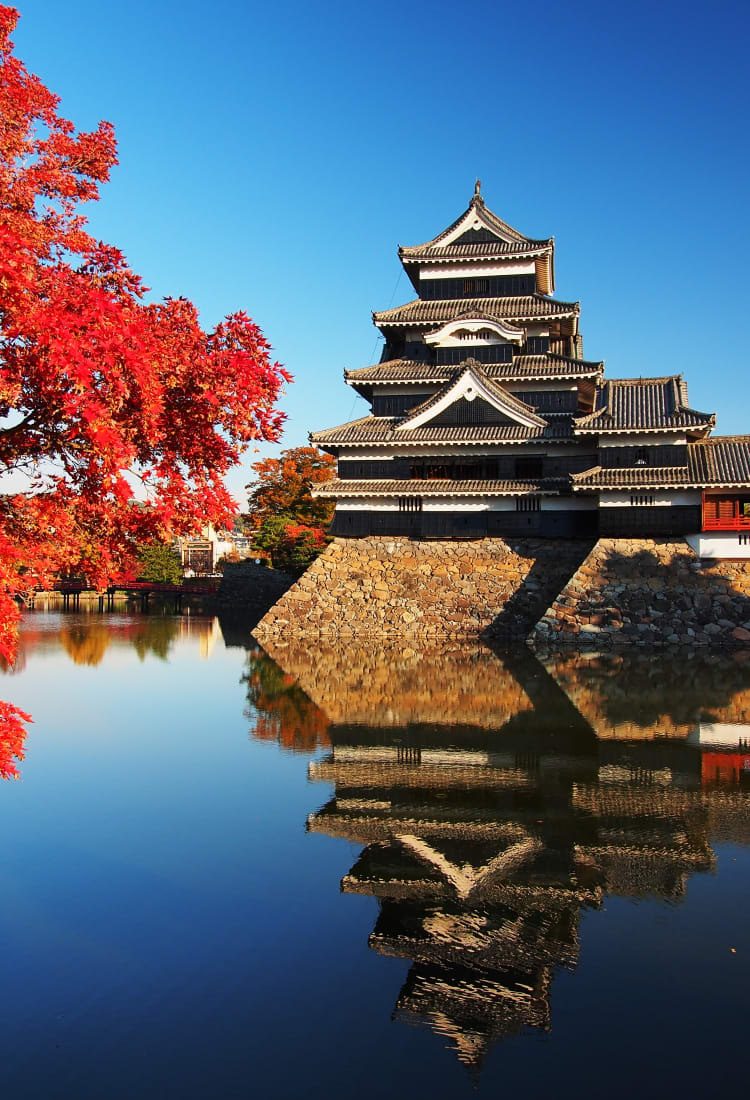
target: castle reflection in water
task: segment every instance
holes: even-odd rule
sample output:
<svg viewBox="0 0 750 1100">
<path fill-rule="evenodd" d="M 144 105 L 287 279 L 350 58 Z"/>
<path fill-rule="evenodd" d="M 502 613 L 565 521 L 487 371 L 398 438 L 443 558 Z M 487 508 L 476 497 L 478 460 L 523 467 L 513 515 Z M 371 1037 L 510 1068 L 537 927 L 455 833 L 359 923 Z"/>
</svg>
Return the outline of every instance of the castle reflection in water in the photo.
<svg viewBox="0 0 750 1100">
<path fill-rule="evenodd" d="M 750 844 L 750 665 L 745 656 L 569 655 L 543 664 L 526 652 L 498 653 L 482 645 L 431 645 L 294 642 L 250 650 L 246 680 L 256 736 L 274 739 L 291 751 L 324 750 L 308 767 L 311 780 L 333 785 L 333 796 L 306 822 L 309 830 L 362 844 L 362 853 L 342 880 L 342 891 L 377 897 L 380 910 L 368 943 L 374 951 L 412 961 L 396 1001 L 394 1018 L 432 1027 L 470 1068 L 477 1069 L 490 1044 L 524 1029 L 551 1027 L 550 988 L 555 971 L 577 965 L 581 912 L 600 905 L 606 894 L 681 902 L 690 876 L 714 869 L 716 841 Z"/>
</svg>

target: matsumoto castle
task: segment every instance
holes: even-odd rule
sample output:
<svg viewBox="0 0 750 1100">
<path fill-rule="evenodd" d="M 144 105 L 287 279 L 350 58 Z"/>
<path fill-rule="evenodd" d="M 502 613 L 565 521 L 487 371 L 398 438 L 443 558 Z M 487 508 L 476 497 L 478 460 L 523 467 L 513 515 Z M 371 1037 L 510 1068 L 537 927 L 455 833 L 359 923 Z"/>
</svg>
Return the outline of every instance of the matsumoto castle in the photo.
<svg viewBox="0 0 750 1100">
<path fill-rule="evenodd" d="M 701 556 L 747 556 L 750 527 L 750 437 L 710 437 L 716 415 L 692 409 L 681 375 L 642 379 L 605 379 L 603 363 L 584 359 L 579 304 L 554 299 L 554 240 L 528 239 L 486 208 L 478 182 L 469 207 L 455 222 L 428 243 L 399 249 L 399 256 L 417 296 L 407 304 L 372 314 L 386 341 L 380 364 L 345 372 L 345 381 L 372 404 L 369 416 L 312 434 L 310 441 L 338 458 L 338 476 L 315 492 L 337 502 L 331 533 L 340 536 L 395 535 L 440 538 L 500 536 L 686 536 Z"/>
</svg>

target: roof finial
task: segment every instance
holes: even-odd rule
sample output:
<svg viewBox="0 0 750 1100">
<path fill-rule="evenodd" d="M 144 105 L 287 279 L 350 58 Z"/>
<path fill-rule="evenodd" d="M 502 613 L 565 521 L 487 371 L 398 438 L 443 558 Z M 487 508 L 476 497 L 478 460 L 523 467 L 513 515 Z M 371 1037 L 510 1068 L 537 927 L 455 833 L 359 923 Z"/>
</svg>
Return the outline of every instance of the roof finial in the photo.
<svg viewBox="0 0 750 1100">
<path fill-rule="evenodd" d="M 477 178 L 475 183 L 475 187 L 474 198 L 481 198 L 481 179 Z"/>
</svg>

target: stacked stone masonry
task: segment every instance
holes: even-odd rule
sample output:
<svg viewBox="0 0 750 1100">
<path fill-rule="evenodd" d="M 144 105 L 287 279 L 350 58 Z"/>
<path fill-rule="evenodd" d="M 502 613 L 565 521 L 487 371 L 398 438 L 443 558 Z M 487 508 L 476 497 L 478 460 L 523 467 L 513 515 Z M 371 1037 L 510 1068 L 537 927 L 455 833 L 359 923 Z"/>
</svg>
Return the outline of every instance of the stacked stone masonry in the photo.
<svg viewBox="0 0 750 1100">
<path fill-rule="evenodd" d="M 529 711 L 534 707 L 528 695 L 492 649 L 481 643 L 440 639 L 428 642 L 413 639 L 411 645 L 401 639 L 353 639 L 345 646 L 323 639 L 263 638 L 263 648 L 325 714 L 331 723 L 372 727 L 405 727 L 416 724 L 463 725 L 498 730 L 516 714 Z"/>
<path fill-rule="evenodd" d="M 470 541 L 418 541 L 405 538 L 336 539 L 264 617 L 254 631 L 259 638 L 278 636 L 402 637 L 407 636 L 457 638 L 486 636 L 523 638 L 578 567 L 592 544 L 582 540 L 527 540 L 511 544 L 499 538 Z"/>
<path fill-rule="evenodd" d="M 670 645 L 747 647 L 750 642 L 750 563 L 746 561 L 700 561 L 686 542 L 663 539 L 601 539 L 531 632 L 527 642 L 535 649 L 558 648 L 562 645 L 591 646 L 598 649 L 620 645 L 655 646 Z"/>
</svg>

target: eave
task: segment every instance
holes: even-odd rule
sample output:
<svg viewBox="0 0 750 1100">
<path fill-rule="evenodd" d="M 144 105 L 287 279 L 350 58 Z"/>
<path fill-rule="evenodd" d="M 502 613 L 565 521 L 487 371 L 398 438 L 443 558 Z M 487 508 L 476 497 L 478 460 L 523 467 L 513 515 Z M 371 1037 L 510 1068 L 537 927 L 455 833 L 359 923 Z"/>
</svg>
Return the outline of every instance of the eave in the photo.
<svg viewBox="0 0 750 1100">
<path fill-rule="evenodd" d="M 574 426 L 575 436 L 590 435 L 671 432 L 698 433 L 711 431 L 715 423 L 715 415 L 697 411 L 687 406 L 687 388 L 681 376 L 664 376 L 655 378 L 623 379 L 610 379 L 605 381 L 597 393 L 596 402 L 598 406 L 592 413 L 578 419 Z"/>
<path fill-rule="evenodd" d="M 504 385 L 516 382 L 543 382 L 592 380 L 602 377 L 605 363 L 571 359 L 546 353 L 542 355 L 526 355 L 516 356 L 511 363 L 495 364 L 482 364 L 482 370 L 487 377 Z M 363 368 L 344 371 L 345 381 L 365 397 L 374 387 L 385 385 L 442 385 L 462 370 L 462 364 L 441 366 L 429 364 L 414 360 L 398 359 Z"/>
<path fill-rule="evenodd" d="M 403 327 L 416 328 L 430 328 L 466 317 L 531 323 L 539 321 L 577 318 L 580 313 L 580 303 L 561 302 L 539 294 L 516 297 L 428 300 L 415 299 L 399 307 L 383 311 L 373 311 L 373 324 L 382 329 Z"/>
<path fill-rule="evenodd" d="M 750 436 L 718 436 L 688 444 L 688 463 L 695 478 L 704 488 L 750 488 Z"/>
<path fill-rule="evenodd" d="M 310 442 L 325 449 L 381 447 L 386 451 L 418 445 L 432 446 L 453 445 L 471 447 L 513 443 L 520 444 L 531 443 L 541 445 L 576 444 L 568 418 L 551 419 L 546 429 L 528 428 L 518 425 L 470 425 L 426 427 L 406 432 L 395 431 L 402 418 L 369 416 L 336 427 L 309 434 Z"/>
<path fill-rule="evenodd" d="M 431 479 L 336 479 L 312 488 L 312 496 L 335 499 L 371 497 L 395 498 L 407 496 L 458 497 L 513 496 L 545 493 L 556 496 L 569 485 L 568 478 L 548 479 L 465 480 Z"/>
<path fill-rule="evenodd" d="M 597 466 L 571 476 L 571 489 L 576 492 L 610 490 L 641 491 L 648 489 L 696 489 L 701 487 L 691 476 L 687 467 L 653 467 L 607 468 Z"/>
<path fill-rule="evenodd" d="M 692 423 L 655 425 L 646 427 L 638 424 L 633 424 L 624 426 L 612 427 L 601 424 L 597 426 L 579 428 L 574 424 L 575 437 L 609 435 L 647 435 L 671 433 L 680 434 L 703 431 L 708 432 L 715 426 L 715 417 L 710 420 L 699 424 Z"/>
</svg>

